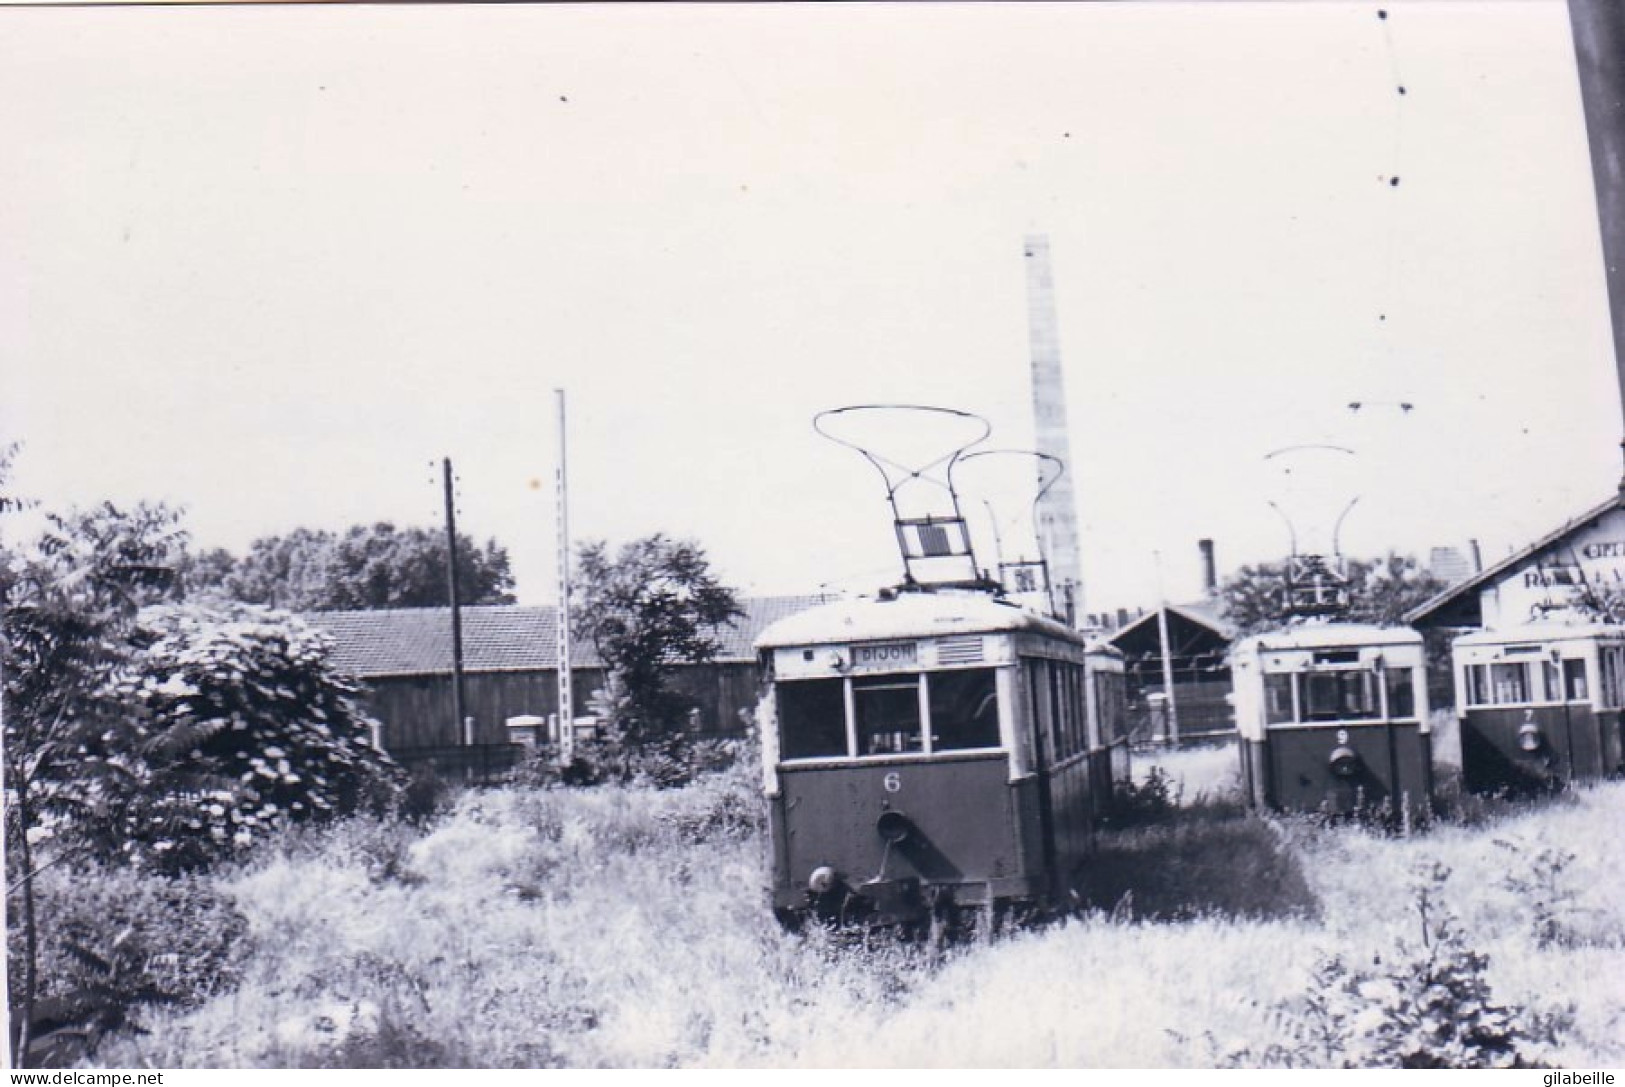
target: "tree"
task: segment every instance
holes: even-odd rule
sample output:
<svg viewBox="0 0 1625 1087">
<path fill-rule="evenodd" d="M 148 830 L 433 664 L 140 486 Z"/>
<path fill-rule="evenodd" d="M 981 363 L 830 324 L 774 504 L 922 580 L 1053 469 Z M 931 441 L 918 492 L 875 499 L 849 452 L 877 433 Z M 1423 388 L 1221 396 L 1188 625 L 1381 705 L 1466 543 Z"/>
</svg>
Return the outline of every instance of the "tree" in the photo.
<svg viewBox="0 0 1625 1087">
<path fill-rule="evenodd" d="M 1346 572 L 1349 606 L 1341 619 L 1377 625 L 1403 625 L 1405 613 L 1447 588 L 1447 584 L 1422 568 L 1415 558 L 1391 552 L 1377 559 L 1347 561 Z M 1244 637 L 1279 627 L 1289 619 L 1283 563 L 1264 563 L 1243 567 L 1220 587 L 1222 613 Z"/>
<path fill-rule="evenodd" d="M 398 528 L 389 522 L 353 526 L 343 533 L 299 528 L 285 535 L 258 538 L 240 561 L 217 549 L 190 558 L 185 569 L 186 588 L 192 595 L 220 597 L 297 612 L 331 610 L 449 606 L 445 533 L 423 528 Z M 507 550 L 490 539 L 480 548 L 468 537 L 458 534 L 458 578 L 460 602 L 467 604 L 512 604 L 514 584 Z"/>
<path fill-rule="evenodd" d="M 713 576 L 706 555 L 696 542 L 670 539 L 658 533 L 624 545 L 612 559 L 605 541 L 585 543 L 578 548 L 578 588 L 574 606 L 577 632 L 592 641 L 609 672 L 609 725 L 617 740 L 633 751 L 681 734 L 689 706 L 669 686 L 676 667 L 711 662 L 720 646 L 715 633 L 743 615 L 734 592 Z"/>
<path fill-rule="evenodd" d="M 39 941 L 33 880 L 44 866 L 89 858 L 135 860 L 171 871 L 203 864 L 250 843 L 280 824 L 351 810 L 377 785 L 388 795 L 396 781 L 393 764 L 370 746 L 368 722 L 354 703 L 354 685 L 331 669 L 326 641 L 292 616 L 239 606 L 176 606 L 177 572 L 186 539 L 174 511 L 145 504 L 127 510 L 105 503 L 91 511 L 48 516 L 48 529 L 30 550 L 0 553 L 0 675 L 3 679 L 8 885 L 19 898 L 23 939 L 16 1053 L 27 1060 L 39 985 Z"/>
<path fill-rule="evenodd" d="M 161 598 L 171 585 L 171 563 L 185 542 L 174 513 L 161 506 L 140 505 L 127 512 L 107 503 L 90 511 L 48 516 L 46 532 L 30 552 L 0 554 L 0 626 L 0 671 L 3 675 L 4 770 L 7 801 L 8 885 L 20 896 L 24 950 L 17 1055 L 26 1060 L 38 982 L 39 942 L 33 881 L 39 869 L 35 845 L 57 832 L 56 860 L 72 855 L 77 831 L 109 819 L 119 799 L 132 796 L 133 716 L 114 694 L 112 684 L 136 652 L 131 636 L 141 605 Z"/>
</svg>

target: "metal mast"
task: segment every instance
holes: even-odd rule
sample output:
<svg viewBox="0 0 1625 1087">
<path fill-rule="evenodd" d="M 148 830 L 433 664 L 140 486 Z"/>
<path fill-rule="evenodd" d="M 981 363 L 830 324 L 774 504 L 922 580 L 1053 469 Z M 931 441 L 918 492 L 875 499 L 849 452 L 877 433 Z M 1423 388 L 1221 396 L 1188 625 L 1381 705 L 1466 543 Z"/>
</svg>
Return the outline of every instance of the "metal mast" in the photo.
<svg viewBox="0 0 1625 1087">
<path fill-rule="evenodd" d="M 558 763 L 567 768 L 574 760 L 573 694 L 571 665 L 570 546 L 568 524 L 565 392 L 560 388 L 555 391 L 557 406 L 558 453 L 556 470 L 558 605 L 556 660 L 558 707 Z"/>
<path fill-rule="evenodd" d="M 1034 234 L 1023 239 L 1027 276 L 1032 387 L 1036 452 L 1070 466 L 1077 464 L 1071 457 L 1048 237 Z M 1040 498 L 1036 508 L 1037 532 L 1041 554 L 1049 565 L 1062 607 L 1070 624 L 1083 612 L 1083 596 L 1077 515 L 1073 481 L 1077 473 L 1068 470 Z"/>
</svg>

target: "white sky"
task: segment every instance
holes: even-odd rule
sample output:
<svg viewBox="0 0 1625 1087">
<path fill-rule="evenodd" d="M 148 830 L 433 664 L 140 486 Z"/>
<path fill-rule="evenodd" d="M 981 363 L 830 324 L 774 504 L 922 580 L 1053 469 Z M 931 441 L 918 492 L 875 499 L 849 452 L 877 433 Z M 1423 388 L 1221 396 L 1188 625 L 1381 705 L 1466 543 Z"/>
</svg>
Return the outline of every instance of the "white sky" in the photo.
<svg viewBox="0 0 1625 1087">
<path fill-rule="evenodd" d="M 998 445 L 1031 444 L 1023 234 L 1051 239 L 1090 609 L 1154 602 L 1158 551 L 1171 598 L 1198 592 L 1197 538 L 1215 537 L 1222 570 L 1283 553 L 1288 537 L 1267 502 L 1265 453 L 1300 442 L 1335 441 L 1358 450 L 1346 553 L 1481 541 L 1490 560 L 1598 501 L 1618 482 L 1620 425 L 1592 188 L 1566 11 L 1562 1 L 1401 3 L 206 8 L 0 9 L 0 434 L 24 442 L 17 483 L 50 506 L 151 497 L 185 505 L 197 541 L 241 551 L 258 535 L 380 519 L 437 524 L 439 457 L 453 456 L 461 479 L 460 528 L 510 548 L 524 600 L 553 597 L 553 388 L 569 391 L 573 535 L 621 541 L 652 530 L 700 538 L 725 577 L 751 594 L 890 582 L 899 568 L 873 470 L 809 427 L 818 409 L 879 400 L 942 404 L 988 415 Z M 1349 413 L 1347 401 L 1416 403 Z"/>
</svg>

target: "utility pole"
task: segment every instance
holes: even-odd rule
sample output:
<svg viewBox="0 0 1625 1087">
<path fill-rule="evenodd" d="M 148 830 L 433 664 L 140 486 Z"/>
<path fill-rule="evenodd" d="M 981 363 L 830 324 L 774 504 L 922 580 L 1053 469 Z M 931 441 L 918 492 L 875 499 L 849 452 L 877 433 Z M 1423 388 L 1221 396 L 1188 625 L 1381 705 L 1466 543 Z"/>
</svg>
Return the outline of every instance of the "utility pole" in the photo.
<svg viewBox="0 0 1625 1087">
<path fill-rule="evenodd" d="M 458 742 L 463 745 L 472 745 L 473 739 L 465 713 L 465 702 L 460 600 L 457 570 L 457 542 L 452 463 L 448 457 L 443 459 L 443 475 L 447 547 L 447 571 L 451 617 L 454 717 Z"/>
<path fill-rule="evenodd" d="M 560 766 L 567 767 L 574 761 L 574 741 L 570 596 L 571 592 L 567 489 L 567 447 L 565 391 L 556 388 L 558 450 L 556 471 L 558 616 L 557 623 L 557 655 L 556 660 L 557 682 L 558 760 Z"/>
<path fill-rule="evenodd" d="M 1153 553 L 1156 561 L 1157 580 L 1159 601 L 1158 608 L 1158 627 L 1164 690 L 1166 697 L 1168 735 L 1167 741 L 1170 747 L 1177 747 L 1179 739 L 1179 728 L 1168 620 L 1168 604 L 1163 585 L 1162 568 L 1160 550 Z"/>
</svg>

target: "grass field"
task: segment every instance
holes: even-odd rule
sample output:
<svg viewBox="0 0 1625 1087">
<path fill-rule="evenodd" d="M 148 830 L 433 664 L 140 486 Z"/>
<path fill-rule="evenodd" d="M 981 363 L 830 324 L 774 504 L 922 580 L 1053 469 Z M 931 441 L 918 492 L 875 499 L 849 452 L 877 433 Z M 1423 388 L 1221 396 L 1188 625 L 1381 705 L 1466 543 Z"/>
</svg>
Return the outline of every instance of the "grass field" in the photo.
<svg viewBox="0 0 1625 1087">
<path fill-rule="evenodd" d="M 1506 1005 L 1520 1022 L 1522 1060 L 1572 1066 L 1625 1065 L 1625 835 L 1625 782 L 1584 789 L 1539 805 L 1495 808 L 1412 837 L 1245 815 L 1229 793 L 1233 751 L 1183 751 L 1162 761 L 1186 808 L 1177 817 L 1103 836 L 1091 911 L 1044 929 L 953 949 L 936 961 L 921 948 L 781 934 L 766 911 L 764 850 L 752 775 L 736 771 L 678 791 L 501 789 L 462 794 L 451 811 L 424 828 L 361 819 L 289 840 L 278 852 L 216 879 L 245 920 L 234 987 L 194 1008 L 144 1011 L 145 1033 L 111 1037 L 93 1057 L 99 1066 L 312 1066 L 1083 1066 L 1128 1067 L 1361 1063 L 1362 1046 L 1390 1028 L 1396 997 L 1369 977 L 1329 1010 L 1314 1001 L 1337 988 L 1328 958 L 1370 973 L 1421 949 L 1420 886 L 1434 918 L 1448 910 L 1483 967 L 1481 1005 Z M 1341 1049 L 1324 1042 L 1329 1023 L 1342 1033 Z"/>
</svg>

